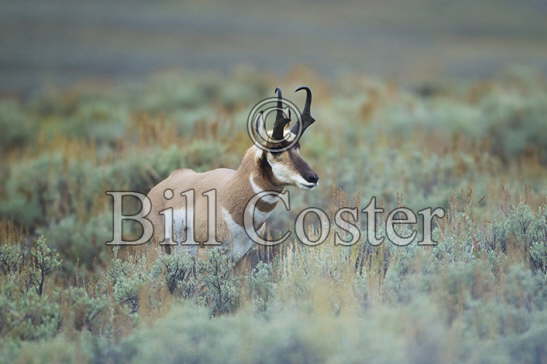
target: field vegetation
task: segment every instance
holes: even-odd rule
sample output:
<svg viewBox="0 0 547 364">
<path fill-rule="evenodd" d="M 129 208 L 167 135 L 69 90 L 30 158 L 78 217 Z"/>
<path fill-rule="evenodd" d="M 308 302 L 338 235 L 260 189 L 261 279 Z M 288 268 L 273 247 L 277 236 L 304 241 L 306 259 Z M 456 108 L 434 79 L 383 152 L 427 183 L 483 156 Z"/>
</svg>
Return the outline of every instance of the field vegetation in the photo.
<svg viewBox="0 0 547 364">
<path fill-rule="evenodd" d="M 547 363 L 547 79 L 532 70 L 516 69 L 486 81 L 429 84 L 411 88 L 357 74 L 326 81 L 309 70 L 299 67 L 281 79 L 243 69 L 224 75 L 204 73 L 163 72 L 141 82 L 117 84 L 82 83 L 69 88 L 43 91 L 23 99 L 0 99 L 0 175 L 0 361 L 34 363 L 70 362 L 299 363 L 408 362 Z M 250 142 L 244 125 L 251 106 L 281 86 L 286 96 L 302 104 L 302 96 L 290 92 L 303 83 L 314 88 L 313 114 L 317 120 L 302 141 L 302 152 L 321 177 L 321 185 L 314 191 L 292 191 L 292 211 L 279 210 L 270 228 L 273 235 L 291 228 L 297 213 L 308 206 L 320 207 L 332 213 L 342 207 L 363 207 L 373 195 L 386 211 L 401 205 L 411 208 L 444 207 L 448 213 L 434 228 L 435 247 L 372 245 L 363 240 L 351 247 L 334 246 L 332 233 L 323 245 L 309 248 L 292 240 L 273 258 L 255 263 L 250 272 L 234 275 L 230 261 L 217 249 L 196 263 L 186 255 L 152 258 L 103 245 L 111 238 L 110 190 L 147 191 L 178 167 L 206 170 L 218 167 L 235 168 Z M 310 220 L 309 233 L 317 232 Z"/>
</svg>

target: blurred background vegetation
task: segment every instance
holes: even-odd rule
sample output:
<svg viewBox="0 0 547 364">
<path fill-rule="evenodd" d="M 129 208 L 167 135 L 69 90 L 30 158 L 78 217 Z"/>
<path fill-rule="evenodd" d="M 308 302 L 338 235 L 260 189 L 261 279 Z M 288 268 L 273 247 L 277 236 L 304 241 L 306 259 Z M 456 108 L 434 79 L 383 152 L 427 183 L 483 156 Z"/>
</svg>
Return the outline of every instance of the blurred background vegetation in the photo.
<svg viewBox="0 0 547 364">
<path fill-rule="evenodd" d="M 0 130 L 0 362 L 279 362 L 542 363 L 547 361 L 547 129 L 546 30 L 543 1 L 436 2 L 421 0 L 356 3 L 298 2 L 249 6 L 245 3 L 97 2 L 82 4 L 61 1 L 2 3 L 0 45 Z M 332 215 L 339 207 L 364 206 L 373 195 L 386 210 L 402 205 L 414 209 L 442 206 L 448 217 L 435 226 L 436 247 L 372 246 L 363 241 L 351 247 L 334 247 L 332 236 L 321 247 L 307 248 L 292 240 L 272 259 L 264 259 L 244 275 L 233 274 L 230 261 L 215 250 L 196 264 L 187 256 L 165 256 L 155 260 L 104 247 L 111 234 L 108 190 L 136 190 L 144 193 L 176 168 L 236 167 L 250 141 L 244 129 L 250 106 L 282 86 L 286 96 L 302 104 L 302 97 L 290 91 L 304 83 L 314 88 L 313 113 L 317 121 L 302 141 L 303 154 L 321 176 L 321 186 L 314 191 L 292 191 L 292 212 L 279 211 L 271 225 L 273 235 L 291 228 L 296 214 L 307 206 L 322 207 Z M 308 234 L 317 233 L 312 223 Z"/>
<path fill-rule="evenodd" d="M 0 90 L 7 93 L 17 89 L 29 92 L 36 87 L 37 80 L 46 85 L 69 83 L 84 78 L 122 79 L 133 80 L 159 68 L 182 66 L 192 69 L 229 71 L 240 64 L 277 72 L 287 72 L 300 63 L 309 65 L 328 78 L 347 71 L 365 72 L 402 82 L 429 81 L 441 78 L 480 78 L 492 76 L 498 69 L 517 64 L 525 64 L 547 71 L 547 4 L 542 0 L 462 0 L 458 1 L 436 0 L 360 0 L 327 1 L 287 0 L 250 3 L 244 0 L 222 1 L 210 0 L 190 1 L 100 0 L 82 3 L 69 0 L 2 1 L 0 19 Z"/>
</svg>

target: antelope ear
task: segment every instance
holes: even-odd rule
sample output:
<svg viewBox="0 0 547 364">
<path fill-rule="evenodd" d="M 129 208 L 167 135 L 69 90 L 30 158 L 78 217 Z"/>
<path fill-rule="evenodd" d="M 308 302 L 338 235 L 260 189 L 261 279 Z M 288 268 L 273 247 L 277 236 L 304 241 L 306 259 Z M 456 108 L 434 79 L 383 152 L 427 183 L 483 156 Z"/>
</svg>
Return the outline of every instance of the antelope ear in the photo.
<svg viewBox="0 0 547 364">
<path fill-rule="evenodd" d="M 261 163 L 262 160 L 267 160 L 266 152 L 260 148 L 256 146 L 255 159 L 258 163 Z"/>
<path fill-rule="evenodd" d="M 255 128 L 256 133 L 263 139 L 261 140 L 268 140 L 269 136 L 265 126 L 264 113 L 263 111 L 260 111 L 259 114 L 256 119 Z"/>
</svg>

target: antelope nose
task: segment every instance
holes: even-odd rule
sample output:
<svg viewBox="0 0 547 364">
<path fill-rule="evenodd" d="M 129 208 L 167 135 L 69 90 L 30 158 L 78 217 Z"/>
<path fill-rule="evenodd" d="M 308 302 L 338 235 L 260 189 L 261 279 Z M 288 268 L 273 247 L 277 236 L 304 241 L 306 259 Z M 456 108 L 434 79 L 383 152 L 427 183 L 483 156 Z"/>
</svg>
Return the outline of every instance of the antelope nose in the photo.
<svg viewBox="0 0 547 364">
<path fill-rule="evenodd" d="M 318 184 L 317 183 L 319 179 L 319 176 L 315 173 L 310 173 L 306 178 L 307 181 L 314 184 Z"/>
</svg>

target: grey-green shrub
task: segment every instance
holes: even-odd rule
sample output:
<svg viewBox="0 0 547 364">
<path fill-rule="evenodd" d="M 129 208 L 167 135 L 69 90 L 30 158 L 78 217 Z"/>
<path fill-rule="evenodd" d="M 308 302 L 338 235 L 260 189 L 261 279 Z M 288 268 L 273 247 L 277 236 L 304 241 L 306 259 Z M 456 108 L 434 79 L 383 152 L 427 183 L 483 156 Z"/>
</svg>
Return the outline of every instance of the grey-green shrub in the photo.
<svg viewBox="0 0 547 364">
<path fill-rule="evenodd" d="M 145 268 L 146 262 L 144 258 L 133 261 L 125 261 L 118 258 L 114 258 L 110 269 L 105 273 L 106 277 L 112 285 L 112 294 L 115 301 L 120 304 L 125 305 L 128 307 L 131 313 L 137 313 L 139 308 L 139 292 L 150 279 L 150 272 Z"/>
<path fill-rule="evenodd" d="M 2 131 L 0 134 L 0 151 L 5 151 L 14 147 L 22 147 L 34 138 L 36 128 L 30 118 L 31 118 L 18 103 L 11 101 L 0 101 L 0 130 Z"/>
<path fill-rule="evenodd" d="M 112 235 L 112 216 L 108 213 L 92 217 L 86 222 L 79 221 L 77 217 L 73 215 L 66 216 L 58 222 L 39 230 L 49 241 L 53 242 L 51 245 L 64 256 L 64 267 L 68 272 L 73 272 L 78 268 L 78 264 L 84 266 L 89 269 L 93 269 L 94 266 L 106 261 L 109 256 L 108 252 L 105 248 L 105 243 L 111 239 Z"/>
<path fill-rule="evenodd" d="M 0 293 L 0 335 L 25 340 L 36 340 L 54 336 L 60 328 L 61 322 L 61 316 L 59 310 L 59 304 L 54 301 L 58 293 L 53 288 L 50 293 L 46 293 L 46 282 L 53 271 L 59 267 L 61 262 L 57 253 L 49 248 L 44 239 L 40 238 L 30 247 L 30 252 L 26 253 L 22 245 L 10 245 L 3 243 L 0 247 L 0 260 L 2 268 L 0 277 L 2 281 Z"/>
<path fill-rule="evenodd" d="M 538 153 L 543 163 L 547 163 L 547 121 L 545 117 L 547 110 L 547 95 L 531 96 L 506 93 L 499 95 L 495 94 L 481 101 L 481 106 L 486 119 L 487 132 L 492 141 L 493 151 L 506 160 L 521 156 L 527 152 L 533 151 Z"/>
<path fill-rule="evenodd" d="M 233 264 L 229 255 L 224 253 L 219 247 L 209 250 L 207 258 L 204 262 L 199 265 L 199 271 L 200 279 L 204 287 L 203 299 L 205 303 L 211 307 L 211 313 L 214 315 L 233 311 L 237 306 L 239 302 L 239 283 L 233 272 Z"/>
<path fill-rule="evenodd" d="M 64 298 L 66 300 L 65 304 L 70 308 L 69 314 L 74 324 L 75 330 L 87 330 L 95 334 L 108 334 L 109 327 L 108 322 L 112 310 L 111 303 L 108 296 L 99 290 L 91 294 L 83 287 L 72 287 L 68 289 Z"/>
<path fill-rule="evenodd" d="M 160 256 L 155 266 L 156 274 L 162 274 L 164 277 L 166 285 L 170 293 L 174 294 L 183 298 L 190 298 L 197 294 L 199 288 L 198 267 L 196 260 L 186 252 L 184 251 L 168 255 L 166 254 Z"/>
<path fill-rule="evenodd" d="M 492 230 L 488 233 L 482 235 L 481 243 L 486 245 L 486 249 L 507 251 L 509 244 L 513 243 L 517 248 L 522 249 L 524 253 L 528 256 L 530 264 L 534 269 L 538 269 L 547 272 L 547 251 L 546 247 L 547 237 L 547 212 L 544 208 L 540 208 L 537 212 L 533 212 L 527 205 L 520 205 L 510 210 L 505 216 L 500 216 L 492 226 Z"/>
<path fill-rule="evenodd" d="M 8 103 L 2 121 L 18 132 L 1 140 L 10 146 L 0 174 L 0 233 L 9 237 L 0 246 L 0 362 L 41 360 L 102 363 L 163 361 L 272 363 L 276 362 L 383 363 L 413 362 L 534 363 L 545 361 L 546 322 L 546 243 L 544 131 L 547 87 L 543 78 L 496 80 L 475 86 L 447 84 L 441 93 L 426 98 L 389 84 L 357 77 L 325 84 L 315 93 L 312 111 L 317 121 L 302 140 L 302 154 L 320 174 L 322 183 L 317 191 L 291 191 L 292 211 L 276 213 L 270 226 L 275 236 L 291 227 L 297 212 L 314 205 L 330 212 L 343 205 L 363 207 L 373 195 L 386 210 L 402 205 L 415 209 L 440 206 L 447 208 L 447 217 L 433 229 L 438 246 L 375 247 L 363 242 L 352 248 L 332 247 L 331 238 L 320 247 L 305 248 L 291 241 L 285 257 L 255 267 L 246 275 L 234 277 L 231 260 L 215 249 L 207 259 L 195 261 L 187 255 L 162 256 L 154 262 L 132 257 L 112 260 L 104 241 L 109 239 L 110 198 L 105 190 L 134 190 L 144 193 L 178 167 L 202 171 L 218 167 L 237 167 L 242 151 L 250 145 L 244 133 L 249 106 L 270 95 L 276 86 L 258 74 L 214 75 L 172 73 L 146 82 L 92 91 L 83 89 L 38 96 L 29 103 Z M 140 116 L 155 127 L 169 127 L 183 142 L 166 147 L 163 140 L 140 140 Z M 50 259 L 42 272 L 30 243 L 42 232 L 59 255 L 42 250 Z M 69 150 L 80 143 L 90 155 L 64 153 L 66 138 Z M 44 271 L 45 285 L 39 284 Z"/>
<path fill-rule="evenodd" d="M 110 143 L 124 135 L 129 116 L 126 108 L 122 105 L 111 103 L 105 100 L 91 100 L 81 104 L 76 111 L 68 120 L 62 124 L 63 132 L 67 136 L 85 139 L 98 143 Z"/>
<path fill-rule="evenodd" d="M 254 303 L 258 311 L 266 311 L 270 302 L 274 296 L 274 285 L 271 266 L 263 262 L 259 262 L 256 266 L 251 274 L 250 281 L 251 279 L 251 292 Z"/>
</svg>

